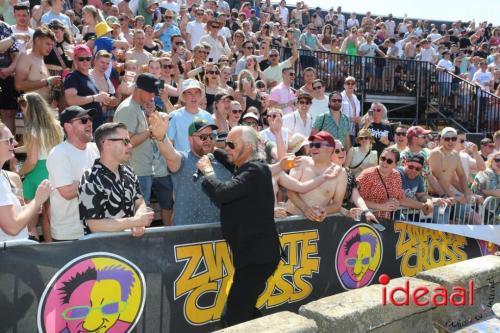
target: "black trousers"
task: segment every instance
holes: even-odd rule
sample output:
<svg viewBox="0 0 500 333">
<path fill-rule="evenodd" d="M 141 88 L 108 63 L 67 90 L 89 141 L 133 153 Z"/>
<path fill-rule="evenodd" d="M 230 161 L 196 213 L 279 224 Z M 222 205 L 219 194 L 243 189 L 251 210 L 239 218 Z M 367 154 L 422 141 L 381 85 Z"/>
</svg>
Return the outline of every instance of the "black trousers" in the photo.
<svg viewBox="0 0 500 333">
<path fill-rule="evenodd" d="M 267 280 L 276 270 L 278 263 L 270 263 L 268 264 L 250 265 L 242 268 L 236 269 L 233 278 L 233 283 L 230 289 L 224 312 L 222 315 L 222 322 L 225 327 L 232 326 L 250 320 L 261 317 L 261 312 L 255 307 L 258 297 L 264 290 Z"/>
</svg>

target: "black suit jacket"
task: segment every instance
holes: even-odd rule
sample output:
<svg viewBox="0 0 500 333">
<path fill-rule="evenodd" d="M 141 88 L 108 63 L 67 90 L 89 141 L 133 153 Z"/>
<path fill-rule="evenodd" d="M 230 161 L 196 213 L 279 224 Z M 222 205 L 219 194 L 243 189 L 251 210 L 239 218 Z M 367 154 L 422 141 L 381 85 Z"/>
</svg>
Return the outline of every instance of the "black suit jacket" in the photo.
<svg viewBox="0 0 500 333">
<path fill-rule="evenodd" d="M 252 161 L 243 165 L 235 171 L 231 180 L 226 182 L 218 180 L 214 174 L 204 177 L 202 185 L 207 194 L 221 206 L 221 227 L 223 236 L 227 241 L 233 253 L 233 261 L 235 268 L 239 268 L 254 264 L 278 263 L 280 259 L 280 245 L 274 219 L 274 196 L 271 171 L 267 165 L 258 161 Z"/>
</svg>

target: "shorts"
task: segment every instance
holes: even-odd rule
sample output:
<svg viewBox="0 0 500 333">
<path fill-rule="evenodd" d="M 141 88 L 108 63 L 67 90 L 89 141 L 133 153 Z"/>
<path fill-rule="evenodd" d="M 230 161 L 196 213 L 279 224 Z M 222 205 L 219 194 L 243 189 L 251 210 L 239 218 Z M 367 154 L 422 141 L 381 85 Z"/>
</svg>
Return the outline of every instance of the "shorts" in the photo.
<svg viewBox="0 0 500 333">
<path fill-rule="evenodd" d="M 153 184 L 152 189 L 160 205 L 161 209 L 166 209 L 168 210 L 173 208 L 173 202 L 174 204 L 173 195 L 173 185 L 172 180 L 170 175 L 162 177 L 153 177 Z"/>
<path fill-rule="evenodd" d="M 14 81 L 14 77 L 10 76 L 5 79 L 0 79 L 0 109 L 9 110 L 17 110 L 18 106 L 17 99 L 19 95 L 18 91 L 15 88 Z"/>
<path fill-rule="evenodd" d="M 36 191 L 39 185 L 43 180 L 48 179 L 48 172 L 46 166 L 46 160 L 38 160 L 34 167 L 25 177 L 23 181 L 23 188 L 24 198 L 27 200 L 32 200 L 35 196 Z"/>
</svg>

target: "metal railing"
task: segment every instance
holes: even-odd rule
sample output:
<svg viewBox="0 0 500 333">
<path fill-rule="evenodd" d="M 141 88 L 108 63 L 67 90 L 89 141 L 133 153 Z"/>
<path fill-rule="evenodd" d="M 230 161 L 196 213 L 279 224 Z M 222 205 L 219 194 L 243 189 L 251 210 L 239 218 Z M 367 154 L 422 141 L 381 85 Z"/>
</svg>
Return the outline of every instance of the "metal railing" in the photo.
<svg viewBox="0 0 500 333">
<path fill-rule="evenodd" d="M 481 87 L 461 78 L 454 74 L 437 69 L 435 75 L 437 82 L 432 92 L 433 99 L 438 103 L 440 112 L 447 116 L 452 118 L 467 129 L 473 132 L 479 133 L 483 132 L 492 133 L 500 129 L 500 98 L 492 94 L 481 89 Z"/>
<path fill-rule="evenodd" d="M 427 105 L 433 105 L 442 116 L 471 132 L 480 133 L 492 133 L 500 129 L 500 97 L 483 90 L 478 86 L 455 75 L 448 72 L 437 70 L 435 66 L 427 62 L 408 59 L 397 59 L 377 57 L 355 56 L 339 53 L 299 49 L 299 59 L 295 65 L 296 72 L 295 87 L 301 87 L 304 83 L 303 72 L 306 67 L 316 68 L 316 77 L 324 82 L 326 91 L 343 90 L 343 80 L 350 75 L 356 78 L 356 89 L 362 103 L 366 101 L 368 95 L 378 96 L 409 97 L 415 98 L 416 111 L 415 118 L 419 118 L 418 106 L 423 102 Z M 281 48 L 282 61 L 291 55 L 291 48 Z"/>
<path fill-rule="evenodd" d="M 402 207 L 395 211 L 391 212 L 390 218 L 395 221 L 415 222 L 439 224 L 480 225 L 500 225 L 500 198 L 496 197 L 487 197 L 481 204 L 475 201 L 465 204 L 461 204 L 457 203 L 453 205 L 435 206 L 433 212 L 426 216 L 421 210 L 417 209 Z"/>
</svg>

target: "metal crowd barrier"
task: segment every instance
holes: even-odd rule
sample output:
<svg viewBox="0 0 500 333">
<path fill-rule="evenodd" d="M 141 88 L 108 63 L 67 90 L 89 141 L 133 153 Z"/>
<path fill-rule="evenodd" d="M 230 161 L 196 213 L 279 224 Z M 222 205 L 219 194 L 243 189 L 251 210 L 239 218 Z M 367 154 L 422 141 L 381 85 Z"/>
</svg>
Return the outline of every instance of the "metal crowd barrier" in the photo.
<svg viewBox="0 0 500 333">
<path fill-rule="evenodd" d="M 443 117 L 447 117 L 468 131 L 479 133 L 492 133 L 500 129 L 500 97 L 488 92 L 483 91 L 480 87 L 453 74 L 443 71 L 437 70 L 435 66 L 427 62 L 409 59 L 390 59 L 379 57 L 353 56 L 347 54 L 299 49 L 299 59 L 295 65 L 296 72 L 295 87 L 304 85 L 303 70 L 309 66 L 316 70 L 316 76 L 324 82 L 326 91 L 343 90 L 343 80 L 350 75 L 357 79 L 357 92 L 361 97 L 361 103 L 365 102 L 368 96 L 387 96 L 410 97 L 416 98 L 416 106 L 421 102 L 432 105 L 440 112 Z M 287 59 L 291 54 L 291 48 L 281 47 L 281 60 Z"/>
<path fill-rule="evenodd" d="M 445 71 L 435 70 L 435 75 L 437 82 L 432 93 L 433 99 L 439 106 L 439 111 L 445 115 L 451 117 L 460 124 L 469 130 L 478 133 L 492 133 L 500 129 L 500 98 L 489 92 L 484 91 L 478 86 L 451 73 Z"/>
<path fill-rule="evenodd" d="M 433 213 L 426 215 L 420 210 L 411 208 L 401 207 L 398 210 L 391 212 L 391 219 L 396 221 L 429 223 L 438 224 L 480 225 L 500 225 L 500 197 L 487 197 L 481 205 L 475 201 L 470 203 L 464 204 L 447 205 L 442 207 L 435 206 Z"/>
</svg>

